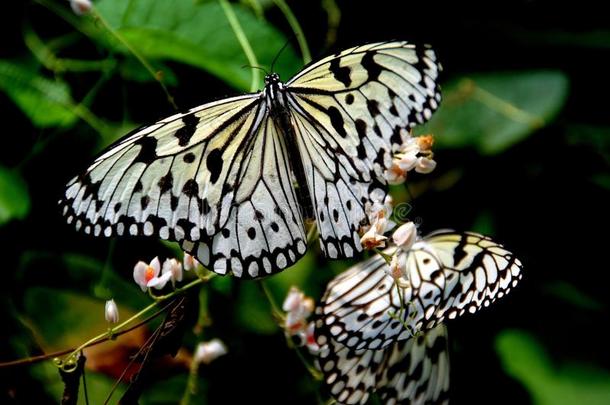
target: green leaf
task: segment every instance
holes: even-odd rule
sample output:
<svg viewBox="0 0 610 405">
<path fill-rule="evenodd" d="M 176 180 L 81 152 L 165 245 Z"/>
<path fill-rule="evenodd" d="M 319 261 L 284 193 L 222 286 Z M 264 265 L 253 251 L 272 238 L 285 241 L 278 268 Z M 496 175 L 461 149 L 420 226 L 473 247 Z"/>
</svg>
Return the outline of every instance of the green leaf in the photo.
<svg viewBox="0 0 610 405">
<path fill-rule="evenodd" d="M 78 118 L 71 109 L 72 101 L 67 84 L 58 79 L 52 80 L 43 77 L 30 66 L 23 63 L 5 60 L 0 62 L 0 87 L 8 96 L 29 118 L 34 126 L 41 128 L 59 126 L 65 127 L 74 123 Z"/>
<path fill-rule="evenodd" d="M 27 184 L 18 172 L 4 167 L 0 166 L 0 226 L 12 219 L 22 219 L 26 217 L 30 208 L 30 198 L 28 193 Z"/>
<path fill-rule="evenodd" d="M 579 308 L 590 311 L 599 311 L 603 310 L 603 305 L 593 298 L 573 285 L 565 281 L 555 281 L 545 285 L 545 290 L 551 294 Z"/>
<path fill-rule="evenodd" d="M 97 9 L 110 25 L 132 47 L 147 58 L 158 59 L 169 59 L 192 65 L 212 73 L 238 89 L 249 90 L 251 74 L 250 68 L 243 68 L 248 62 L 235 36 L 220 5 L 216 2 L 197 3 L 192 0 L 175 0 L 170 2 L 165 0 L 101 0 L 97 5 Z M 232 3 L 235 12 L 256 55 L 260 66 L 268 68 L 279 51 L 288 40 L 269 24 L 258 19 L 242 5 Z M 278 64 L 278 72 L 285 78 L 294 73 L 301 64 L 294 50 L 288 47 L 281 55 Z M 128 53 L 128 49 L 116 44 L 118 50 Z M 107 39 L 100 35 L 102 42 Z"/>
<path fill-rule="evenodd" d="M 515 330 L 508 330 L 501 333 L 496 340 L 496 348 L 504 368 L 507 373 L 522 383 L 529 391 L 535 404 L 542 405 L 569 405 L 579 403 L 590 405 L 610 403 L 610 375 L 607 371 L 580 364 L 566 363 L 556 366 L 548 356 L 544 349 L 536 339 L 527 332 Z"/>
<path fill-rule="evenodd" d="M 555 71 L 530 71 L 520 72 L 484 74 L 465 77 L 450 83 L 445 87 L 444 98 L 439 109 L 433 116 L 430 122 L 421 128 L 417 133 L 431 133 L 435 135 L 439 146 L 453 148 L 474 147 L 484 154 L 496 154 L 521 141 L 537 130 L 551 122 L 565 103 L 568 92 L 568 79 L 563 73 Z"/>
<path fill-rule="evenodd" d="M 278 332 L 279 328 L 273 318 L 271 306 L 255 282 L 242 283 L 242 284 L 237 302 L 234 308 L 237 308 L 236 315 L 239 324 L 248 330 L 260 334 L 273 334 Z"/>
<path fill-rule="evenodd" d="M 24 313 L 45 344 L 55 348 L 62 349 L 68 347 L 76 347 L 92 336 L 106 330 L 108 326 L 104 316 L 105 301 L 91 298 L 85 295 L 63 290 L 44 287 L 31 287 L 26 291 L 23 299 Z M 122 310 L 121 317 L 125 316 Z"/>
</svg>

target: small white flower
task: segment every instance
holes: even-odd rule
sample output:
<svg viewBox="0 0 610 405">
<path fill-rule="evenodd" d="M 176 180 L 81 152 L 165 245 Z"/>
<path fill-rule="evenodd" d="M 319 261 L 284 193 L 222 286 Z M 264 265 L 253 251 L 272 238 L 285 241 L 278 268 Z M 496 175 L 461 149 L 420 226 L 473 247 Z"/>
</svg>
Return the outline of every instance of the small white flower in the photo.
<svg viewBox="0 0 610 405">
<path fill-rule="evenodd" d="M 158 277 L 161 269 L 160 262 L 157 256 L 150 263 L 146 263 L 140 260 L 134 267 L 133 276 L 134 280 L 140 287 L 142 291 L 146 291 L 149 286 L 148 283 L 154 279 Z"/>
<path fill-rule="evenodd" d="M 305 345 L 311 354 L 314 355 L 319 352 L 320 348 L 315 338 L 315 322 L 310 322 L 304 332 L 304 339 Z"/>
<path fill-rule="evenodd" d="M 111 299 L 105 302 L 105 318 L 107 322 L 112 323 L 118 323 L 119 321 L 119 315 L 118 308 L 114 300 L 112 299 Z"/>
<path fill-rule="evenodd" d="M 315 305 L 313 299 L 306 297 L 304 293 L 295 287 L 291 287 L 281 308 L 286 312 L 286 317 L 284 327 L 287 334 L 291 336 L 295 335 L 304 330 L 307 324 L 306 320 L 312 313 Z"/>
<path fill-rule="evenodd" d="M 199 343 L 192 360 L 199 364 L 202 363 L 207 365 L 219 357 L 224 355 L 228 353 L 226 345 L 219 339 L 214 339 L 208 342 L 203 342 Z"/>
<path fill-rule="evenodd" d="M 380 217 L 372 224 L 368 231 L 363 234 L 361 238 L 361 243 L 364 248 L 368 250 L 373 249 L 379 247 L 385 246 L 385 242 L 388 238 L 384 234 L 386 231 L 390 222 L 385 217 Z"/>
<path fill-rule="evenodd" d="M 189 271 L 196 268 L 200 265 L 199 261 L 193 256 L 188 253 L 184 253 L 183 263 L 183 267 L 185 271 Z"/>
<path fill-rule="evenodd" d="M 407 255 L 403 254 L 399 250 L 392 258 L 391 262 L 389 266 L 389 270 L 386 269 L 387 273 L 395 280 L 398 280 L 402 278 L 406 278 L 406 261 Z"/>
<path fill-rule="evenodd" d="M 166 272 L 160 276 L 152 279 L 147 283 L 147 287 L 154 287 L 154 288 L 159 290 L 164 288 L 168 281 L 170 281 L 172 277 L 172 273 L 170 272 Z"/>
<path fill-rule="evenodd" d="M 410 250 L 412 246 L 415 242 L 417 238 L 417 230 L 415 224 L 410 221 L 403 224 L 399 227 L 393 232 L 392 238 L 394 242 L 397 246 L 405 251 Z"/>
<path fill-rule="evenodd" d="M 149 287 L 153 287 L 157 289 L 162 289 L 171 278 L 173 273 L 169 272 L 166 272 L 160 276 L 159 275 L 161 271 L 161 265 L 157 256 L 148 264 L 142 261 L 140 261 L 134 266 L 133 277 L 135 281 L 140 287 L 145 292 Z"/>
<path fill-rule="evenodd" d="M 170 279 L 174 287 L 175 283 L 182 281 L 183 275 L 182 264 L 175 259 L 166 259 L 163 264 L 162 269 L 162 274 L 170 273 Z"/>
<path fill-rule="evenodd" d="M 86 14 L 91 10 L 92 6 L 92 4 L 90 0 L 70 0 L 70 4 L 72 9 L 74 13 L 78 15 L 82 15 Z"/>
<path fill-rule="evenodd" d="M 427 157 L 420 157 L 417 162 L 417 166 L 415 167 L 415 171 L 419 173 L 426 174 L 431 172 L 435 169 L 436 165 L 436 163 L 434 160 Z"/>
</svg>

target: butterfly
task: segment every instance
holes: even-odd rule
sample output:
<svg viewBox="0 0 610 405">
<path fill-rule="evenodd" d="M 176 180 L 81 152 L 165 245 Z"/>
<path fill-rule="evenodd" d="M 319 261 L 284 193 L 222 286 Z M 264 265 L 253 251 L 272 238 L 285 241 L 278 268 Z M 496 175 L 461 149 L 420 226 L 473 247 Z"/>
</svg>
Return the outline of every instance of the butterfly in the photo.
<svg viewBox="0 0 610 405">
<path fill-rule="evenodd" d="M 363 349 L 359 350 L 351 349 L 338 343 L 329 337 L 327 343 L 320 347 L 317 357 L 317 363 L 324 376 L 324 380 L 333 398 L 340 404 L 365 404 L 372 393 L 377 392 L 382 404 L 393 405 L 401 403 L 424 404 L 448 404 L 449 378 L 449 361 L 446 326 L 440 325 L 411 339 L 397 341 L 383 349 L 373 350 Z"/>
<path fill-rule="evenodd" d="M 392 155 L 410 136 L 410 128 L 427 120 L 440 103 L 440 92 L 437 80 L 440 67 L 430 46 L 417 46 L 404 42 L 383 42 L 354 47 L 310 64 L 284 84 L 275 72 L 266 76 L 264 89 L 260 92 L 228 98 L 199 106 L 135 130 L 103 152 L 83 174 L 71 179 L 59 204 L 66 220 L 77 229 L 96 236 L 143 235 L 179 242 L 183 250 L 192 254 L 206 267 L 219 274 L 230 274 L 242 278 L 257 278 L 277 272 L 293 264 L 306 253 L 307 246 L 305 223 L 312 220 L 317 224 L 322 252 L 329 258 L 351 257 L 362 249 L 358 232 L 361 224 L 367 222 L 365 207 L 374 199 L 382 199 L 387 192 L 383 172 L 391 165 Z"/>
<path fill-rule="evenodd" d="M 389 274 L 389 264 L 381 255 L 376 255 L 340 274 L 329 283 L 318 310 L 316 325 L 317 340 L 319 345 L 325 345 L 329 338 L 351 349 L 382 349 L 398 341 L 409 339 L 421 331 L 429 330 L 447 319 L 453 319 L 467 312 L 472 313 L 509 293 L 522 277 L 522 264 L 511 252 L 489 238 L 472 232 L 458 233 L 448 230 L 442 230 L 430 234 L 415 242 L 409 250 L 405 251 L 392 247 L 383 251 L 387 255 L 397 254 L 402 256 L 407 275 L 395 281 Z"/>
</svg>

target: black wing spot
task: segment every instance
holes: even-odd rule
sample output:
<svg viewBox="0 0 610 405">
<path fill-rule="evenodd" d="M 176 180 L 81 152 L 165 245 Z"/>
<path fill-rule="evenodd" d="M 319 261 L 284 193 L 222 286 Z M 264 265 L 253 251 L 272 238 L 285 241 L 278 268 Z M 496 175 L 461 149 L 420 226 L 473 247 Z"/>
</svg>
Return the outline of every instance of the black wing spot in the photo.
<svg viewBox="0 0 610 405">
<path fill-rule="evenodd" d="M 379 76 L 382 71 L 382 67 L 376 62 L 373 57 L 375 53 L 373 52 L 368 52 L 364 54 L 361 63 L 366 70 L 368 74 L 368 81 L 374 81 L 378 80 Z"/>
<path fill-rule="evenodd" d="M 347 94 L 345 98 L 345 102 L 349 105 L 353 104 L 354 100 L 354 98 L 353 94 L 349 93 L 351 94 Z"/>
<path fill-rule="evenodd" d="M 160 189 L 160 193 L 163 194 L 167 192 L 172 189 L 173 185 L 173 177 L 171 172 L 168 172 L 165 176 L 161 177 L 158 183 L 158 185 Z"/>
<path fill-rule="evenodd" d="M 224 238 L 228 238 L 230 237 L 230 233 L 231 233 L 229 229 L 227 228 L 223 228 L 221 232 L 221 233 Z"/>
<path fill-rule="evenodd" d="M 121 202 L 117 202 L 114 206 L 114 212 L 117 213 L 120 209 L 122 205 L 122 203 Z"/>
<path fill-rule="evenodd" d="M 351 83 L 351 79 L 350 75 L 351 69 L 348 67 L 340 67 L 340 58 L 336 58 L 331 61 L 329 68 L 331 72 L 336 80 L 340 81 L 345 87 L 349 87 Z"/>
<path fill-rule="evenodd" d="M 344 127 L 344 122 L 343 118 L 341 114 L 337 108 L 331 105 L 327 110 L 331 123 L 333 127 L 340 136 L 344 138 L 348 136 Z"/>
<path fill-rule="evenodd" d="M 271 224 L 271 228 L 274 232 L 278 232 L 279 231 L 279 227 L 277 223 L 276 222 L 272 222 Z"/>
<path fill-rule="evenodd" d="M 151 136 L 146 136 L 141 138 L 134 143 L 140 147 L 138 154 L 134 160 L 134 163 L 138 162 L 142 162 L 148 164 L 152 163 L 157 157 L 156 151 L 157 143 L 157 139 Z"/>
<path fill-rule="evenodd" d="M 210 181 L 214 184 L 218 179 L 222 170 L 223 164 L 222 153 L 220 149 L 213 149 L 208 155 L 206 161 L 206 165 L 210 173 Z"/>
<path fill-rule="evenodd" d="M 193 179 L 190 179 L 184 184 L 182 192 L 189 198 L 197 197 L 198 195 L 198 186 L 197 182 Z"/>
<path fill-rule="evenodd" d="M 139 192 L 143 190 L 143 185 L 141 181 L 139 180 L 138 180 L 134 187 L 133 192 L 134 193 L 135 193 Z"/>
<path fill-rule="evenodd" d="M 380 114 L 379 106 L 377 101 L 375 100 L 367 100 L 367 108 L 370 114 L 374 117 Z"/>
<path fill-rule="evenodd" d="M 252 227 L 250 227 L 247 231 L 248 237 L 252 240 L 254 240 L 256 237 L 256 230 Z"/>
<path fill-rule="evenodd" d="M 148 196 L 143 196 L 141 199 L 141 207 L 144 211 L 150 202 L 150 197 Z"/>
<path fill-rule="evenodd" d="M 191 138 L 194 134 L 200 119 L 193 114 L 190 114 L 183 117 L 182 119 L 184 126 L 180 128 L 176 131 L 174 135 L 178 140 L 179 146 L 187 146 L 189 143 Z"/>
<path fill-rule="evenodd" d="M 190 152 L 187 152 L 183 157 L 183 161 L 186 163 L 191 163 L 195 160 L 195 156 L 194 153 Z"/>
<path fill-rule="evenodd" d="M 170 202 L 170 206 L 172 211 L 174 211 L 177 209 L 178 205 L 179 199 L 177 196 L 173 195 L 171 195 Z"/>
</svg>

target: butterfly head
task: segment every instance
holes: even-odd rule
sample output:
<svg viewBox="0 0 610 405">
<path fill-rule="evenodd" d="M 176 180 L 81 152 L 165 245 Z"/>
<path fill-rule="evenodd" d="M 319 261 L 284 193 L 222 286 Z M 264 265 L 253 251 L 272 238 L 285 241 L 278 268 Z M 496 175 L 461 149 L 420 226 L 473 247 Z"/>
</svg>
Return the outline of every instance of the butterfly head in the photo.
<svg viewBox="0 0 610 405">
<path fill-rule="evenodd" d="M 267 86 L 277 84 L 281 82 L 279 74 L 275 73 L 272 73 L 265 76 L 265 85 Z"/>
</svg>

